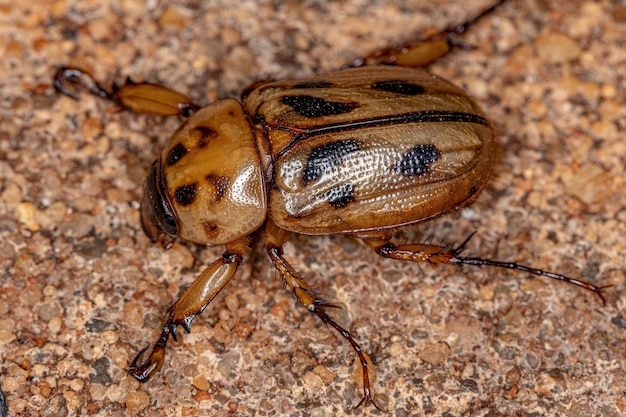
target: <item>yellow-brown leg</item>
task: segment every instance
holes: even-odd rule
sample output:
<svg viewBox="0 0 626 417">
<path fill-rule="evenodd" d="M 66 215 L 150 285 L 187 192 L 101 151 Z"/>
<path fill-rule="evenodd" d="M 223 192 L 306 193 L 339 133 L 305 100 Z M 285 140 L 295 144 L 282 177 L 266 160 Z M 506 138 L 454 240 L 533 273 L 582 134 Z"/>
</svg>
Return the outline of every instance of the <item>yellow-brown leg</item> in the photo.
<svg viewBox="0 0 626 417">
<path fill-rule="evenodd" d="M 176 91 L 160 85 L 148 83 L 135 83 L 128 79 L 125 85 L 120 88 L 114 88 L 114 92 L 110 93 L 103 89 L 88 73 L 75 68 L 63 67 L 58 70 L 55 76 L 54 85 L 57 90 L 63 94 L 76 99 L 76 95 L 66 88 L 67 83 L 75 84 L 84 88 L 93 94 L 116 103 L 125 109 L 138 113 L 144 113 L 165 116 L 180 115 L 189 117 L 201 107 L 192 102 L 190 98 Z"/>
<path fill-rule="evenodd" d="M 226 285 L 234 275 L 243 258 L 246 248 L 246 240 L 242 239 L 226 246 L 226 250 L 220 259 L 216 260 L 207 267 L 186 290 L 183 294 L 171 308 L 166 322 L 157 341 L 154 345 L 150 354 L 145 362 L 138 364 L 140 358 L 147 348 L 140 351 L 133 361 L 128 372 L 139 381 L 144 382 L 151 378 L 162 366 L 164 359 L 166 345 L 170 336 L 177 341 L 176 329 L 180 324 L 189 334 L 192 320 L 204 310 L 213 299 Z"/>
<path fill-rule="evenodd" d="M 277 227 L 270 220 L 266 227 L 266 250 L 275 267 L 280 273 L 284 281 L 296 297 L 308 310 L 314 314 L 325 324 L 329 325 L 339 332 L 350 344 L 358 357 L 362 368 L 363 388 L 363 397 L 355 407 L 356 408 L 365 402 L 369 402 L 379 409 L 372 396 L 368 368 L 368 363 L 365 355 L 362 351 L 360 346 L 354 339 L 351 334 L 332 319 L 326 312 L 324 308 L 330 306 L 323 303 L 318 299 L 310 286 L 304 280 L 283 257 L 282 245 L 289 239 L 291 233 Z"/>
<path fill-rule="evenodd" d="M 366 244 L 374 249 L 378 254 L 387 258 L 415 262 L 425 262 L 433 264 L 450 264 L 484 266 L 490 266 L 516 270 L 561 281 L 580 287 L 593 292 L 598 295 L 603 304 L 607 304 L 601 291 L 609 286 L 597 286 L 588 282 L 558 274 L 530 267 L 513 262 L 508 262 L 485 259 L 474 257 L 463 257 L 459 256 L 470 239 L 474 235 L 472 234 L 460 245 L 456 248 L 426 244 L 411 244 L 395 245 L 388 239 L 383 236 L 379 238 L 369 236 L 361 238 Z"/>
<path fill-rule="evenodd" d="M 466 31 L 469 26 L 473 24 L 478 20 L 490 13 L 497 7 L 502 4 L 506 0 L 501 0 L 483 11 L 477 16 L 461 25 L 450 27 L 442 32 L 426 38 L 425 40 L 404 45 L 402 47 L 386 49 L 362 59 L 355 61 L 351 66 L 375 65 L 388 64 L 410 67 L 424 67 L 435 61 L 446 54 L 454 47 L 460 46 L 467 49 L 469 46 L 456 40 L 456 37 Z"/>
</svg>

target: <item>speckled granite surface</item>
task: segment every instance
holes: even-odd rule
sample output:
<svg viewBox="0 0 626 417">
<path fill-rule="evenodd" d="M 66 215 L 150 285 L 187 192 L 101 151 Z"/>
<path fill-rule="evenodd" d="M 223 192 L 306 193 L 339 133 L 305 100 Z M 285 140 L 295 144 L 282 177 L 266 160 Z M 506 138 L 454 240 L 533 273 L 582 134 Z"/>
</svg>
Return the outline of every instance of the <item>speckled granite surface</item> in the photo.
<svg viewBox="0 0 626 417">
<path fill-rule="evenodd" d="M 351 409 L 361 396 L 352 351 L 338 336 L 321 325 L 285 291 L 259 247 L 232 282 L 194 324 L 192 333 L 171 347 L 162 372 L 143 386 L 125 373 L 137 351 L 155 339 L 168 306 L 201 269 L 221 253 L 219 248 L 196 249 L 177 244 L 170 252 L 150 243 L 141 230 L 137 208 L 145 171 L 179 121 L 115 112 L 111 105 L 84 94 L 79 102 L 57 95 L 50 86 L 53 73 L 61 65 L 82 66 L 105 85 L 131 78 L 167 84 L 205 104 L 219 97 L 234 96 L 255 80 L 309 75 L 335 69 L 377 49 L 417 38 L 426 31 L 462 22 L 489 4 L 481 1 L 260 1 L 189 1 L 172 4 L 142 0 L 96 1 L 7 2 L 0 7 L 2 114 L 0 123 L 0 382 L 12 416 L 96 415 L 101 416 L 309 415 L 482 416 L 618 416 L 626 413 L 626 324 L 625 269 L 626 196 L 624 186 L 626 107 L 626 6 L 610 1 L 509 1 L 462 37 L 476 49 L 457 50 L 431 67 L 432 71 L 466 88 L 488 112 L 500 134 L 502 149 L 494 180 L 476 204 L 459 215 L 445 217 L 398 236 L 399 241 L 458 242 L 474 230 L 478 232 L 468 248 L 473 254 L 535 265 L 610 287 L 604 308 L 593 293 L 507 271 L 424 267 L 380 259 L 363 245 L 349 238 L 294 238 L 286 247 L 287 256 L 323 295 L 345 307 L 332 313 L 357 336 L 374 361 L 377 379 L 373 386 L 376 399 L 389 414 L 371 408 Z"/>
</svg>

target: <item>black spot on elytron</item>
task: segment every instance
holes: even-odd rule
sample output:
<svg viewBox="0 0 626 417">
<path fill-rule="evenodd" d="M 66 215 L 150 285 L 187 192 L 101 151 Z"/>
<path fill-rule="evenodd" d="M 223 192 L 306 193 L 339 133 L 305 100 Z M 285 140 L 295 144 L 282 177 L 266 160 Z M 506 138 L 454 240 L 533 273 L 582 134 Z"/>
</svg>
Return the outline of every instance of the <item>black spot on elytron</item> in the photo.
<svg viewBox="0 0 626 417">
<path fill-rule="evenodd" d="M 474 195 L 475 193 L 476 195 L 477 190 L 478 189 L 474 186 L 473 185 L 470 189 L 470 197 Z"/>
<path fill-rule="evenodd" d="M 311 181 L 318 180 L 325 172 L 329 172 L 334 168 L 340 165 L 343 158 L 351 153 L 356 152 L 359 148 L 361 144 L 357 141 L 348 139 L 326 143 L 313 148 L 309 156 L 305 167 L 302 174 L 302 178 L 305 184 Z"/>
<path fill-rule="evenodd" d="M 167 166 L 171 166 L 178 162 L 179 160 L 185 156 L 188 151 L 182 144 L 176 144 L 168 153 L 166 159 L 166 164 Z"/>
<path fill-rule="evenodd" d="M 308 118 L 316 118 L 347 113 L 359 107 L 358 103 L 346 103 L 327 101 L 321 98 L 305 95 L 290 95 L 288 96 L 283 96 L 281 100 L 282 103 L 290 106 L 299 114 Z"/>
<path fill-rule="evenodd" d="M 355 201 L 354 192 L 354 188 L 353 184 L 349 183 L 347 184 L 343 184 L 332 189 L 325 193 L 325 196 L 327 196 L 329 204 L 337 208 L 341 208 L 346 206 L 350 203 Z"/>
<path fill-rule="evenodd" d="M 439 159 L 441 154 L 433 144 L 421 144 L 411 149 L 402 157 L 401 161 L 394 166 L 393 169 L 399 172 L 403 175 L 411 177 L 426 174 L 429 169 L 429 165 Z"/>
<path fill-rule="evenodd" d="M 228 188 L 229 184 L 229 179 L 228 177 L 210 174 L 209 174 L 204 178 L 215 188 L 215 201 L 218 202 L 223 198 Z"/>
<path fill-rule="evenodd" d="M 199 133 L 199 137 L 196 146 L 199 148 L 204 148 L 208 145 L 210 141 L 218 137 L 218 133 L 214 130 L 208 127 L 204 126 L 197 126 L 192 130 Z"/>
<path fill-rule="evenodd" d="M 372 86 L 373 89 L 383 91 L 389 92 L 397 94 L 408 95 L 417 95 L 425 93 L 425 88 L 419 84 L 415 84 L 404 81 L 398 80 L 386 80 L 374 83 Z"/>
<path fill-rule="evenodd" d="M 333 87 L 334 84 L 331 82 L 321 80 L 323 81 L 314 81 L 302 82 L 297 84 L 293 86 L 294 89 L 298 88 L 299 89 L 311 89 L 328 88 Z"/>
<path fill-rule="evenodd" d="M 186 206 L 191 204 L 195 201 L 196 197 L 197 187 L 197 183 L 191 183 L 179 187 L 175 190 L 174 195 L 175 200 L 181 205 Z"/>
</svg>

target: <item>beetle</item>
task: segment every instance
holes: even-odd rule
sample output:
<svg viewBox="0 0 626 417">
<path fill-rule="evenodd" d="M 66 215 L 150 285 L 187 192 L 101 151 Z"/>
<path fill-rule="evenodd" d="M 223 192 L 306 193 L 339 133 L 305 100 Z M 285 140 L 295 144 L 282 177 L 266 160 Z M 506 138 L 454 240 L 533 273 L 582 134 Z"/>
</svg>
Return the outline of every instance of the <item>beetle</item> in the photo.
<svg viewBox="0 0 626 417">
<path fill-rule="evenodd" d="M 226 98 L 202 108 L 184 95 L 160 85 L 129 82 L 111 94 L 98 85 L 87 73 L 75 68 L 59 68 L 54 85 L 63 94 L 72 95 L 64 86 L 70 81 L 131 111 L 162 115 L 181 115 L 185 118 L 148 171 L 141 210 L 142 226 L 154 243 L 167 236 L 197 245 L 225 245 L 224 254 L 205 269 L 170 309 L 163 328 L 147 359 L 142 361 L 146 348 L 135 357 L 128 372 L 142 383 L 150 379 L 163 365 L 166 346 L 170 336 L 176 340 L 179 324 L 190 333 L 192 321 L 230 281 L 248 252 L 249 236 L 261 228 L 265 233 L 265 251 L 296 299 L 323 322 L 342 334 L 357 355 L 362 369 L 363 396 L 356 407 L 366 402 L 378 407 L 372 394 L 367 357 L 354 337 L 327 313 L 328 307 L 284 257 L 282 247 L 292 234 L 321 235 L 348 235 L 359 239 L 383 257 L 406 261 L 439 264 L 490 266 L 519 270 L 573 284 L 596 293 L 604 303 L 603 288 L 587 282 L 516 263 L 460 255 L 470 238 L 455 247 L 416 243 L 398 245 L 391 242 L 397 228 L 417 224 L 460 209 L 474 202 L 488 182 L 494 163 L 497 145 L 494 132 L 484 112 L 462 89 L 421 69 L 392 66 L 359 66 L 364 62 L 403 63 L 404 52 L 392 50 L 371 57 L 348 69 L 316 77 L 261 83 L 246 89 L 241 101 Z M 448 34 L 433 40 L 429 45 L 454 45 Z"/>
</svg>

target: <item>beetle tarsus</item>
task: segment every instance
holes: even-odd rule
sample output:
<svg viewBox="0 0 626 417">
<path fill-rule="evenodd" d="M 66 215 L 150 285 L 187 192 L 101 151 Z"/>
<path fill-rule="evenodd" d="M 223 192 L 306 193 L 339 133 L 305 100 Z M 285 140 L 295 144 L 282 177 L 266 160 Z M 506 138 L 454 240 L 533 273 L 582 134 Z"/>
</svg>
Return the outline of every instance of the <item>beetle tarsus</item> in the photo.
<svg viewBox="0 0 626 417">
<path fill-rule="evenodd" d="M 70 82 L 88 90 L 91 93 L 105 99 L 112 99 L 111 95 L 96 82 L 91 75 L 79 69 L 68 67 L 61 67 L 55 75 L 53 84 L 56 90 L 65 95 L 77 100 L 79 98 L 73 93 L 66 88 L 66 83 Z"/>
<path fill-rule="evenodd" d="M 138 364 L 140 360 L 149 347 L 144 348 L 136 355 L 129 368 L 129 374 L 139 381 L 144 382 L 148 381 L 152 376 L 160 370 L 164 362 L 165 350 L 168 339 L 169 339 L 170 331 L 167 323 L 163 328 L 160 337 L 154 345 L 148 359 L 139 364 Z"/>
<path fill-rule="evenodd" d="M 370 390 L 364 388 L 364 395 L 360 401 L 352 408 L 355 409 L 359 408 L 362 404 L 366 403 L 371 404 L 378 410 L 380 411 L 384 411 L 378 406 L 374 400 Z"/>
<path fill-rule="evenodd" d="M 473 257 L 455 257 L 449 262 L 460 264 L 480 266 L 490 266 L 515 270 L 526 272 L 534 275 L 541 276 L 568 283 L 593 292 L 599 297 L 603 305 L 606 305 L 606 300 L 602 292 L 605 289 L 612 285 L 602 286 L 597 286 L 585 281 L 569 277 L 564 275 L 530 267 L 513 262 L 496 261 L 492 260 Z"/>
</svg>

